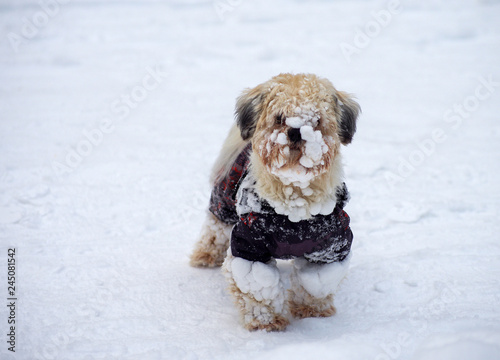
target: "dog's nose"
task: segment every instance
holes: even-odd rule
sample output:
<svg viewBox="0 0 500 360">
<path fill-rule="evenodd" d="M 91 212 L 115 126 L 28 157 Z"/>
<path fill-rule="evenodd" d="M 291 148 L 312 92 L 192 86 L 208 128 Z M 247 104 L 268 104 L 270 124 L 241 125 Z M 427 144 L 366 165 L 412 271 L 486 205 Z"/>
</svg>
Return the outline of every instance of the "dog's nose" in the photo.
<svg viewBox="0 0 500 360">
<path fill-rule="evenodd" d="M 294 143 L 301 141 L 301 136 L 300 129 L 298 128 L 290 128 L 288 131 L 288 136 L 291 142 L 292 141 Z"/>
</svg>

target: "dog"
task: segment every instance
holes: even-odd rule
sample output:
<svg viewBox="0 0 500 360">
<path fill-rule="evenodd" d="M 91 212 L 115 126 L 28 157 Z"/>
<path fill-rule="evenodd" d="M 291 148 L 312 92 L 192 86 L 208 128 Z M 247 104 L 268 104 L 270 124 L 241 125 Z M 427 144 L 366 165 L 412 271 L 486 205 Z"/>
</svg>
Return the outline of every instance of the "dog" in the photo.
<svg viewBox="0 0 500 360">
<path fill-rule="evenodd" d="M 296 318 L 333 316 L 336 311 L 333 302 L 333 296 L 339 284 L 347 273 L 353 236 L 349 224 L 350 220 L 343 208 L 350 197 L 342 175 L 341 145 L 351 144 L 361 106 L 349 94 L 336 90 L 330 81 L 312 74 L 281 74 L 253 88 L 244 90 L 236 104 L 236 120 L 213 167 L 210 180 L 213 187 L 209 209 L 199 240 L 190 258 L 191 265 L 197 267 L 210 267 L 221 266 L 229 285 L 229 289 L 241 314 L 244 326 L 250 330 L 282 331 L 290 324 L 289 314 Z M 293 265 L 290 280 L 291 287 L 286 293 L 276 259 L 292 259 Z"/>
</svg>

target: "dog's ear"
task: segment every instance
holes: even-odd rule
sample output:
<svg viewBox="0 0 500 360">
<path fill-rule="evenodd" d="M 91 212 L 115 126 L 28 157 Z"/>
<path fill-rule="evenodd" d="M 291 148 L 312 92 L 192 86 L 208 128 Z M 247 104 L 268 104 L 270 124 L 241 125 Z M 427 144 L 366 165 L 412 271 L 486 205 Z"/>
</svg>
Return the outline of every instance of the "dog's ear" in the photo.
<svg viewBox="0 0 500 360">
<path fill-rule="evenodd" d="M 347 146 L 352 140 L 353 136 L 356 131 L 356 124 L 358 116 L 361 111 L 359 104 L 355 101 L 351 95 L 341 91 L 337 91 L 336 96 L 340 110 L 339 136 L 342 144 Z"/>
<path fill-rule="evenodd" d="M 245 90 L 237 100 L 235 112 L 237 124 L 240 130 L 241 136 L 244 140 L 250 139 L 253 135 L 262 109 L 262 103 L 264 96 L 262 89 L 262 84 L 252 89 Z"/>
</svg>

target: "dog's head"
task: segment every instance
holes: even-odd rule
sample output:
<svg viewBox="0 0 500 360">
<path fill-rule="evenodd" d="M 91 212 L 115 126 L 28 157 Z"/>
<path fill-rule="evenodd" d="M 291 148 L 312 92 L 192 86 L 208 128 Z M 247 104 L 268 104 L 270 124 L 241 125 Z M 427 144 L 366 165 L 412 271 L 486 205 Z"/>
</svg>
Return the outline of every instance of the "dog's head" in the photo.
<svg viewBox="0 0 500 360">
<path fill-rule="evenodd" d="M 348 94 L 335 89 L 329 80 L 310 74 L 280 74 L 267 82 L 245 91 L 238 99 L 236 107 L 236 115 L 242 138 L 251 140 L 254 152 L 269 172 L 279 177 L 284 184 L 295 183 L 307 183 L 319 175 L 325 173 L 338 153 L 341 144 L 346 145 L 350 143 L 356 130 L 356 120 L 361 108 Z"/>
</svg>

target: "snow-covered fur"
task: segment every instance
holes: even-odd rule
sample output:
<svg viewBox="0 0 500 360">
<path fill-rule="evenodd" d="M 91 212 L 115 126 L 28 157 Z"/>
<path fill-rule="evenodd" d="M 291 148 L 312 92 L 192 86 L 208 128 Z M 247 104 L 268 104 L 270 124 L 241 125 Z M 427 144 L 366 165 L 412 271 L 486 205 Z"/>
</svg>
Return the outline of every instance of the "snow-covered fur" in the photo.
<svg viewBox="0 0 500 360">
<path fill-rule="evenodd" d="M 333 295 L 341 282 L 347 273 L 351 257 L 350 253 L 343 261 L 324 264 L 317 264 L 311 263 L 304 259 L 300 258 L 294 260 L 294 266 L 291 277 L 291 288 L 289 291 L 289 303 L 290 311 L 294 317 L 298 318 L 309 317 L 326 317 L 334 315 L 336 311 L 333 305 Z"/>
<path fill-rule="evenodd" d="M 239 309 L 245 327 L 250 330 L 265 330 L 270 331 L 283 330 L 290 323 L 286 316 L 285 301 L 285 292 L 275 260 L 264 263 L 257 261 L 249 261 L 242 258 L 232 256 L 231 252 L 229 251 L 222 268 L 229 284 L 229 291 L 233 296 L 236 304 Z"/>
<path fill-rule="evenodd" d="M 226 223 L 220 220 L 207 210 L 207 214 L 199 240 L 191 256 L 190 263 L 192 266 L 203 267 L 212 267 L 221 266 L 224 260 L 226 252 L 228 248 L 232 225 Z"/>
<path fill-rule="evenodd" d="M 249 329 L 282 330 L 288 325 L 287 313 L 299 318 L 310 316 L 330 316 L 334 314 L 333 297 L 335 290 L 347 271 L 352 235 L 349 225 L 349 217 L 342 209 L 349 197 L 344 183 L 340 146 L 349 144 L 356 130 L 356 120 L 361 108 L 347 93 L 336 90 L 329 81 L 311 74 L 280 74 L 269 81 L 247 90 L 238 98 L 236 106 L 236 125 L 232 127 L 212 171 L 211 180 L 213 187 L 208 218 L 202 231 L 202 235 L 191 257 L 192 266 L 216 266 L 220 264 L 231 236 L 231 244 L 223 268 L 230 290 L 243 316 L 244 325 Z M 291 281 L 292 287 L 285 302 L 285 291 L 274 258 L 293 258 L 295 263 Z"/>
</svg>

